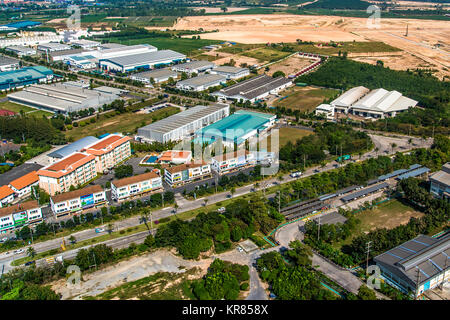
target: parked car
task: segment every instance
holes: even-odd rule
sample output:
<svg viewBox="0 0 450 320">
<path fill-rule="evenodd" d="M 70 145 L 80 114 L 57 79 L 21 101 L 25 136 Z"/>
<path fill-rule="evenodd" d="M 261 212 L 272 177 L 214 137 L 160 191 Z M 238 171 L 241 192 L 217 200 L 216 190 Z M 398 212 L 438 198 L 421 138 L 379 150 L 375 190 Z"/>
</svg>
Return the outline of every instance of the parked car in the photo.
<svg viewBox="0 0 450 320">
<path fill-rule="evenodd" d="M 104 232 L 106 230 L 103 228 L 95 228 L 95 232 L 98 233 Z"/>
<path fill-rule="evenodd" d="M 29 266 L 35 264 L 36 263 L 34 259 L 33 261 L 29 261 L 24 264 L 25 266 Z"/>
<path fill-rule="evenodd" d="M 24 252 L 24 249 L 20 248 L 22 249 L 18 249 L 14 251 L 15 254 L 19 254 Z"/>
</svg>

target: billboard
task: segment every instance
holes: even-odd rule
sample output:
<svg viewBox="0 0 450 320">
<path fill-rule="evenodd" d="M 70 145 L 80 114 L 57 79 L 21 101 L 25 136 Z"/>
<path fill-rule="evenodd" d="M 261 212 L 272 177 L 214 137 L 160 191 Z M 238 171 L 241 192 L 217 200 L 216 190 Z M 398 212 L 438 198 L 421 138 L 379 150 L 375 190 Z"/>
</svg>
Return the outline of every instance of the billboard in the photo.
<svg viewBox="0 0 450 320">
<path fill-rule="evenodd" d="M 82 196 L 80 198 L 81 205 L 83 208 L 91 206 L 95 205 L 94 204 L 94 199 L 93 194 L 90 194 Z"/>
<path fill-rule="evenodd" d="M 239 156 L 237 161 L 237 165 L 244 165 L 246 162 L 246 157 L 245 155 L 243 156 Z"/>
<path fill-rule="evenodd" d="M 27 220 L 27 213 L 26 211 L 22 211 L 22 212 L 15 213 L 14 212 L 13 217 L 15 224 L 20 223 L 25 223 Z"/>
</svg>

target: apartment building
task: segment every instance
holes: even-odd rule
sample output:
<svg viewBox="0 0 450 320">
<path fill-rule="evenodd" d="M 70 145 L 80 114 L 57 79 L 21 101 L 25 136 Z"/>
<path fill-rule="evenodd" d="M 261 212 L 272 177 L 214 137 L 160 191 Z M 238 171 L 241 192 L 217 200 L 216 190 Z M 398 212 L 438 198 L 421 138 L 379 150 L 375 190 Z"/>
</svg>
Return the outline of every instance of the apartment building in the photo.
<svg viewBox="0 0 450 320">
<path fill-rule="evenodd" d="M 14 198 L 14 192 L 9 186 L 5 185 L 0 187 L 0 207 L 4 207 L 8 205 L 9 203 L 13 202 Z"/>
<path fill-rule="evenodd" d="M 58 193 L 68 192 L 71 185 L 77 186 L 85 184 L 97 176 L 96 163 L 96 158 L 94 155 L 78 152 L 76 152 L 64 158 L 60 161 L 40 169 L 37 173 L 39 177 L 39 187 L 44 190 L 52 196 Z"/>
<path fill-rule="evenodd" d="M 125 160 L 131 156 L 131 146 L 130 142 L 131 138 L 127 136 L 123 136 L 116 134 L 111 134 L 98 141 L 82 150 L 83 151 L 88 154 L 96 157 L 96 168 L 97 172 L 102 172 L 111 169 L 119 163 Z"/>
<path fill-rule="evenodd" d="M 146 173 L 113 181 L 111 183 L 111 195 L 114 200 L 121 201 L 132 197 L 138 195 L 149 192 L 155 192 L 153 191 L 163 190 L 161 176 L 154 171 Z"/>
<path fill-rule="evenodd" d="M 52 212 L 58 217 L 58 216 L 70 213 L 77 212 L 94 207 L 98 207 L 103 205 L 107 203 L 106 193 L 100 185 L 94 185 L 88 187 L 56 195 L 50 198 L 50 203 Z"/>
<path fill-rule="evenodd" d="M 41 208 L 36 200 L 32 200 L 26 202 L 2 208 L 0 208 L 0 232 L 12 230 L 16 228 L 37 223 L 42 221 L 42 213 Z"/>
<path fill-rule="evenodd" d="M 164 176 L 165 180 L 170 186 L 174 186 L 192 182 L 196 180 L 203 179 L 207 177 L 211 176 L 211 168 L 210 164 L 203 162 L 201 163 L 197 163 L 183 164 L 169 168 L 165 169 L 165 173 Z"/>
<path fill-rule="evenodd" d="M 216 156 L 211 159 L 211 168 L 219 174 L 223 174 L 239 168 L 245 167 L 254 164 L 255 160 L 254 155 L 247 150 L 242 150 L 244 151 L 239 151 L 223 154 Z"/>
<path fill-rule="evenodd" d="M 33 171 L 21 177 L 10 182 L 8 186 L 14 191 L 16 197 L 21 198 L 31 195 L 32 189 L 33 186 L 37 186 L 39 183 L 39 178 L 36 171 Z"/>
</svg>

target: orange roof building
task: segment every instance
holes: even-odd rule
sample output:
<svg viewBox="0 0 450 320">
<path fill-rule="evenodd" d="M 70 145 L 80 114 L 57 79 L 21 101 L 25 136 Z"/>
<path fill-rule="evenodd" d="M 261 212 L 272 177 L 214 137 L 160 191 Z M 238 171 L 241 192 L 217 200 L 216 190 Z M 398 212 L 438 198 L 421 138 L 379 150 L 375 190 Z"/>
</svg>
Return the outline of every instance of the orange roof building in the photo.
<svg viewBox="0 0 450 320">
<path fill-rule="evenodd" d="M 32 171 L 21 177 L 12 181 L 9 183 L 9 187 L 17 194 L 19 198 L 27 195 L 31 193 L 31 190 L 32 186 L 38 185 L 39 181 L 39 178 L 36 171 Z"/>
<path fill-rule="evenodd" d="M 211 174 L 211 168 L 210 164 L 205 163 L 207 162 L 202 161 L 201 163 L 191 163 L 183 164 L 172 167 L 165 169 L 164 178 L 167 183 L 172 186 L 180 184 L 188 183 L 199 179 Z"/>
<path fill-rule="evenodd" d="M 162 189 L 162 180 L 159 174 L 153 172 L 149 172 L 117 180 L 111 181 L 111 195 L 113 199 L 120 201 L 143 193 L 152 192 Z"/>
<path fill-rule="evenodd" d="M 0 187 L 0 207 L 3 207 L 10 203 L 14 200 L 14 192 L 11 188 L 6 185 Z"/>
<path fill-rule="evenodd" d="M 181 164 L 190 162 L 192 158 L 192 154 L 191 151 L 186 151 L 170 150 L 162 153 L 158 159 L 158 162 L 163 163 L 168 163 Z"/>
</svg>

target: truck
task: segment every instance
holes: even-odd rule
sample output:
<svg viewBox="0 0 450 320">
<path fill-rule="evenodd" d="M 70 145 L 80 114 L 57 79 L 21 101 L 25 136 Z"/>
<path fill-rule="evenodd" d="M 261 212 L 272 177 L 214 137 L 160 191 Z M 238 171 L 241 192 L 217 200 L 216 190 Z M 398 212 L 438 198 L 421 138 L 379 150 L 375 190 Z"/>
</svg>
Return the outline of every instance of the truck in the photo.
<svg viewBox="0 0 450 320">
<path fill-rule="evenodd" d="M 345 155 L 338 157 L 336 161 L 339 162 L 347 160 L 350 160 L 351 159 L 351 155 Z"/>
<path fill-rule="evenodd" d="M 301 176 L 302 172 L 300 171 L 295 171 L 297 172 L 292 172 L 290 175 L 290 177 L 294 178 L 299 177 Z"/>
</svg>

